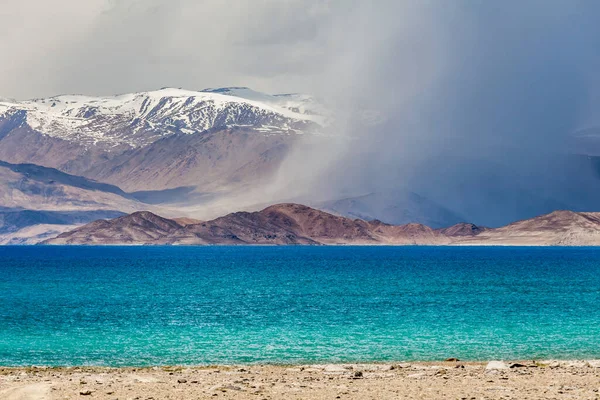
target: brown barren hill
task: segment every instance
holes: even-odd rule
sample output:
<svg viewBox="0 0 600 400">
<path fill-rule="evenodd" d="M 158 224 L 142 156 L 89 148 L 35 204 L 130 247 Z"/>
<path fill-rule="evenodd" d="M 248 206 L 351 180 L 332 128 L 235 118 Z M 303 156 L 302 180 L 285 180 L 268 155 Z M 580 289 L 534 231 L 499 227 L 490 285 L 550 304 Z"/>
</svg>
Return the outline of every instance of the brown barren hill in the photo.
<svg viewBox="0 0 600 400">
<path fill-rule="evenodd" d="M 237 212 L 200 224 L 188 226 L 185 230 L 188 234 L 186 239 L 178 238 L 177 243 L 194 244 L 194 239 L 190 233 L 205 242 L 216 244 L 332 244 L 367 243 L 377 243 L 369 231 L 368 223 L 337 216 L 299 204 L 278 204 L 257 212 Z"/>
<path fill-rule="evenodd" d="M 403 226 L 395 226 L 384 224 L 378 221 L 372 222 L 342 217 L 298 204 L 278 204 L 257 212 L 237 212 L 209 221 L 188 224 L 188 220 L 169 220 L 148 212 L 140 212 L 111 220 L 103 220 L 94 222 L 46 241 L 45 244 L 186 244 L 190 245 L 207 244 L 308 244 L 312 245 L 325 244 L 388 244 L 392 243 L 405 244 L 448 243 L 447 239 L 426 226 L 414 224 Z"/>
<path fill-rule="evenodd" d="M 139 212 L 111 220 L 99 220 L 46 241 L 45 244 L 180 244 L 184 245 L 227 244 L 284 245 L 288 244 L 309 245 L 350 244 L 368 245 L 377 244 L 412 245 L 600 245 L 600 213 L 579 213 L 568 211 L 559 211 L 527 220 L 519 221 L 501 228 L 489 229 L 466 223 L 436 230 L 421 224 L 389 225 L 377 220 L 368 222 L 358 219 L 345 218 L 302 205 L 288 203 L 274 205 L 257 212 L 236 212 L 210 221 L 198 222 L 187 219 L 170 220 L 148 212 Z"/>
<path fill-rule="evenodd" d="M 160 217 L 148 211 L 143 211 L 109 220 L 97 220 L 72 231 L 61 234 L 47 242 L 54 244 L 160 244 L 168 243 L 167 237 L 183 227 L 173 220 Z"/>
<path fill-rule="evenodd" d="M 479 226 L 471 223 L 460 223 L 454 225 L 447 228 L 438 229 L 437 232 L 447 236 L 454 237 L 472 237 L 478 235 L 483 232 L 489 228 Z"/>
<path fill-rule="evenodd" d="M 563 211 L 557 211 L 530 219 L 515 222 L 504 227 L 487 230 L 474 237 L 465 239 L 459 242 L 465 244 L 500 245 L 534 245 L 547 246 L 560 245 L 591 246 L 600 245 L 600 213 Z"/>
</svg>

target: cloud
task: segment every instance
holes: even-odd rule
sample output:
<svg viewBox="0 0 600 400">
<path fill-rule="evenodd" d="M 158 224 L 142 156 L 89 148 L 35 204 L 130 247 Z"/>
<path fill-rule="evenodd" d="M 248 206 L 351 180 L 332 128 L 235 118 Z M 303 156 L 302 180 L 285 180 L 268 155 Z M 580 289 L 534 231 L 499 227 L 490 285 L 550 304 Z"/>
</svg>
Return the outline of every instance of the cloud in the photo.
<svg viewBox="0 0 600 400">
<path fill-rule="evenodd" d="M 50 2 L 39 0 L 6 0 L 2 7 L 3 26 L 0 48 L 10 61 L 0 66 L 0 90 L 3 96 L 21 98 L 45 96 L 61 93 L 109 94 L 150 89 L 165 86 L 178 86 L 194 89 L 227 85 L 246 85 L 269 91 L 293 91 L 301 89 L 319 67 L 325 48 L 318 41 L 319 32 L 334 13 L 326 0 L 238 0 L 232 1 L 210 0 L 92 0 L 83 2 L 78 0 L 61 0 Z"/>
<path fill-rule="evenodd" d="M 326 98 L 332 99 L 342 123 L 331 129 L 346 139 L 326 146 L 317 145 L 301 148 L 283 166 L 277 184 L 283 194 L 294 190 L 299 179 L 301 190 L 312 186 L 311 195 L 325 197 L 395 190 L 417 191 L 481 223 L 495 225 L 564 207 L 595 210 L 600 199 L 593 168 L 577 161 L 577 169 L 573 169 L 573 160 L 565 155 L 572 132 L 598 118 L 593 104 L 597 82 L 600 29 L 594 21 L 600 14 L 600 5 L 594 1 L 518 2 L 378 2 L 359 4 L 332 22 L 329 31 L 329 57 L 323 61 L 323 73 L 316 79 Z M 365 126 L 360 119 L 365 108 L 377 109 L 385 122 L 376 126 Z M 321 172 L 316 171 L 312 160 L 320 160 Z M 311 160 L 310 168 L 305 168 L 306 160 Z"/>
</svg>

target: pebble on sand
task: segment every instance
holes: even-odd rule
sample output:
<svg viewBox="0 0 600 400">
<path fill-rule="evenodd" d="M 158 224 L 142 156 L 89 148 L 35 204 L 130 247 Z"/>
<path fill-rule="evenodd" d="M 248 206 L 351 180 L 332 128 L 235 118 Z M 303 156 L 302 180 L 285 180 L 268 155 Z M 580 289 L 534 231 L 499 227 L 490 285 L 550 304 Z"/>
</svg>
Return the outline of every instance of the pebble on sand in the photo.
<svg viewBox="0 0 600 400">
<path fill-rule="evenodd" d="M 505 362 L 501 361 L 491 361 L 486 365 L 485 369 L 488 370 L 498 370 L 509 369 L 509 367 Z"/>
</svg>

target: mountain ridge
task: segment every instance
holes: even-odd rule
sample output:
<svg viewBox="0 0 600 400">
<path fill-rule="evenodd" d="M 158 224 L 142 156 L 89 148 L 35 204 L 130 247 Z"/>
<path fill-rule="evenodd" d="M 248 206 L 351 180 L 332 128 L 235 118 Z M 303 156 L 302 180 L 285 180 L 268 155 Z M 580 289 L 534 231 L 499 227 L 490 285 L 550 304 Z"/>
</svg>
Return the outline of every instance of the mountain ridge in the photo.
<svg viewBox="0 0 600 400">
<path fill-rule="evenodd" d="M 401 172 L 393 170 L 386 171 L 372 184 L 360 181 L 341 184 L 323 197 L 315 188 L 289 194 L 286 186 L 295 173 L 305 173 L 304 162 L 317 152 L 320 159 L 337 158 L 338 140 L 344 141 L 343 147 L 363 147 L 363 142 L 350 143 L 345 134 L 335 134 L 333 117 L 319 99 L 305 94 L 285 94 L 271 95 L 241 86 L 205 89 L 199 91 L 170 88 L 102 97 L 67 95 L 22 101 L 0 100 L 0 160 L 13 164 L 34 164 L 116 187 L 123 192 L 109 200 L 115 204 L 111 208 L 120 210 L 123 196 L 136 204 L 122 211 L 129 212 L 143 209 L 158 210 L 138 202 L 164 207 L 159 213 L 171 217 L 174 213 L 165 209 L 206 220 L 234 210 L 233 205 L 254 210 L 273 202 L 290 201 L 303 203 L 352 218 L 368 220 L 377 219 L 396 225 L 417 222 L 437 229 L 465 221 L 497 227 L 519 218 L 528 217 L 562 208 L 580 211 L 594 208 L 600 195 L 595 176 L 586 176 L 593 160 L 557 160 L 566 165 L 548 179 L 524 178 L 519 166 L 502 164 L 479 157 L 429 157 L 416 167 L 401 173 L 402 179 L 391 179 Z M 6 197 L 0 205 L 28 208 L 29 194 L 20 201 L 14 192 Z M 375 165 L 379 154 L 360 150 L 353 162 Z M 447 190 L 435 182 L 454 181 L 461 176 L 461 185 Z M 43 185 L 53 195 L 35 200 L 53 201 L 56 188 Z M 353 130 L 371 129 L 371 125 L 358 123 Z M 296 155 L 308 150 L 309 154 L 301 158 Z M 319 166 L 313 174 L 323 174 Z"/>
<path fill-rule="evenodd" d="M 286 245 L 290 244 L 305 245 L 515 245 L 563 246 L 584 245 L 600 245 L 600 213 L 581 213 L 569 211 L 557 211 L 526 220 L 518 221 L 500 228 L 484 228 L 466 222 L 442 229 L 434 229 L 422 224 L 389 225 L 377 220 L 367 221 L 339 216 L 299 204 L 283 203 L 274 205 L 255 212 L 236 212 L 208 221 L 185 223 L 161 217 L 149 212 L 138 212 L 111 220 L 99 220 L 41 243 L 46 244 L 95 244 L 216 245 L 220 244 L 229 245 Z"/>
<path fill-rule="evenodd" d="M 314 100 L 308 96 L 289 95 L 285 97 L 262 94 L 246 88 L 227 88 L 196 91 L 173 88 L 164 88 L 155 91 L 137 92 L 113 96 L 99 97 L 80 95 L 64 95 L 21 101 L 0 101 L 0 119 L 10 120 L 13 127 L 28 126 L 33 130 L 48 136 L 90 146 L 101 146 L 109 151 L 120 146 L 138 148 L 175 133 L 193 134 L 220 127 L 251 126 L 262 132 L 290 132 L 303 131 L 323 125 L 325 120 L 316 112 L 308 112 Z M 314 109 L 321 107 L 315 104 Z"/>
<path fill-rule="evenodd" d="M 241 186 L 241 182 L 259 181 L 272 176 L 290 149 L 303 134 L 318 133 L 327 122 L 327 110 L 312 96 L 297 94 L 269 95 L 246 88 L 232 87 L 197 91 L 171 88 L 103 97 L 76 95 L 65 95 L 22 101 L 0 101 L 0 160 L 15 164 L 34 164 L 117 186 L 127 192 L 169 190 L 184 187 L 195 187 L 200 192 L 217 192 Z"/>
</svg>

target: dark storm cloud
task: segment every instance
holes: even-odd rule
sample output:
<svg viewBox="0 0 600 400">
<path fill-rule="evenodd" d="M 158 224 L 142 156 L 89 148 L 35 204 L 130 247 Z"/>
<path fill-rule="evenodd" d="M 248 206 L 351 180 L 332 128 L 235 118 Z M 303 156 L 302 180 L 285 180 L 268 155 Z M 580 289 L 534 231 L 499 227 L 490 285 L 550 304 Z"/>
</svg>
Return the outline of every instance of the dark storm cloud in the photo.
<svg viewBox="0 0 600 400">
<path fill-rule="evenodd" d="M 278 182 L 312 181 L 316 188 L 313 192 L 325 197 L 393 190 L 417 191 L 480 222 L 495 225 L 559 208 L 596 209 L 599 198 L 598 184 L 589 165 L 577 163 L 578 169 L 572 171 L 572 159 L 565 156 L 573 132 L 598 120 L 593 100 L 597 98 L 600 29 L 595 22 L 600 15 L 600 3 L 592 1 L 555 1 L 501 2 L 479 1 L 449 2 L 381 2 L 361 5 L 333 23 L 353 27 L 335 38 L 321 89 L 337 105 L 343 124 L 333 128 L 351 140 L 337 142 L 323 151 L 316 145 L 295 156 L 296 164 L 286 166 Z M 379 111 L 383 122 L 375 126 L 365 126 L 360 118 L 367 107 Z M 299 166 L 310 157 L 322 161 L 307 168 Z M 320 167 L 326 172 L 314 173 Z M 293 184 L 284 187 L 289 192 Z"/>
</svg>

